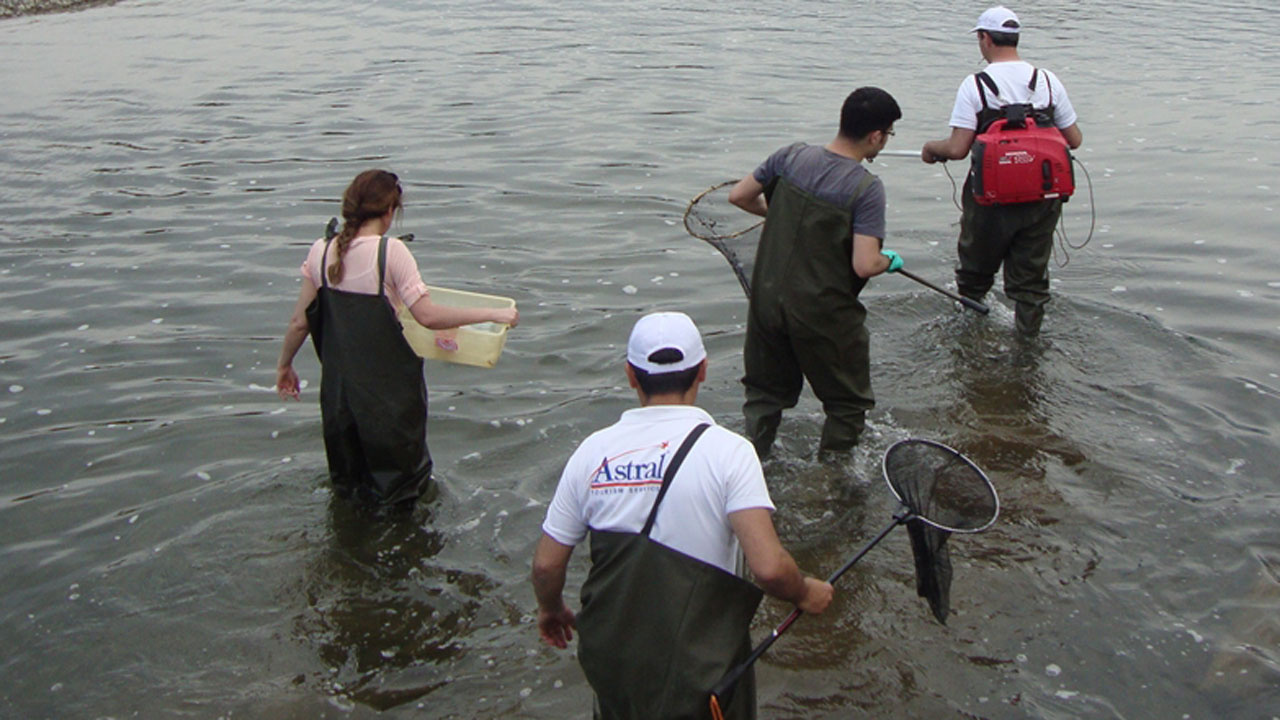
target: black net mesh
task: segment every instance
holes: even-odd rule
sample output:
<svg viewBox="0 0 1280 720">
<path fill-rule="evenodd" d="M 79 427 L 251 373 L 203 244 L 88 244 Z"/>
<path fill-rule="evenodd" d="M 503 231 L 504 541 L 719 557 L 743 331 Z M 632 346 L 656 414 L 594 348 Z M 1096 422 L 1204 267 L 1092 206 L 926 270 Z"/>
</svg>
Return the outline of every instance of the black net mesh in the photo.
<svg viewBox="0 0 1280 720">
<path fill-rule="evenodd" d="M 946 446 L 922 440 L 907 440 L 894 444 L 887 453 L 884 462 L 886 479 L 895 495 L 915 514 L 931 524 L 950 531 L 975 532 L 984 528 L 994 521 L 998 508 L 998 501 L 993 488 L 981 471 L 961 455 Z"/>
<path fill-rule="evenodd" d="M 711 187 L 692 200 L 685 212 L 684 221 L 686 229 L 690 234 L 711 244 L 726 258 L 747 295 L 750 295 L 750 280 L 757 249 L 761 219 L 729 203 L 728 199 L 729 193 L 736 181 L 728 181 Z"/>
<path fill-rule="evenodd" d="M 952 569 L 946 544 L 950 533 L 928 525 L 917 519 L 906 522 L 916 568 L 916 584 L 917 594 L 928 601 L 932 612 L 939 622 L 945 624 L 949 611 L 949 591 L 952 578 Z"/>
<path fill-rule="evenodd" d="M 953 450 L 943 445 L 921 440 L 904 440 L 891 447 L 884 459 L 885 476 L 893 492 L 915 517 L 906 522 L 915 561 L 917 593 L 929 602 L 932 612 L 939 621 L 945 623 L 949 610 L 949 592 L 952 570 L 946 543 L 951 531 L 976 532 L 990 525 L 998 512 L 998 500 L 993 488 L 981 471 Z"/>
</svg>

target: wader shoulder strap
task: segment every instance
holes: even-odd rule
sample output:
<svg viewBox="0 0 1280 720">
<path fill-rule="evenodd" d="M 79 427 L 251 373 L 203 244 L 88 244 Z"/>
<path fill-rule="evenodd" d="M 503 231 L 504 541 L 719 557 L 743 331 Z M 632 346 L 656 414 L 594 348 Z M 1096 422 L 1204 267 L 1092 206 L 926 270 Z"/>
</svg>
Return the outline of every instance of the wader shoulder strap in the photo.
<svg viewBox="0 0 1280 720">
<path fill-rule="evenodd" d="M 1053 123 L 1055 113 L 1052 95 L 1052 82 L 1046 72 L 1045 78 L 1046 88 L 1048 96 L 1048 103 L 1046 107 L 1042 109 L 1034 109 L 1034 117 L 1039 125 L 1045 125 Z M 1034 68 L 1033 73 L 1027 85 L 1028 89 L 1034 94 L 1038 81 L 1039 72 L 1038 68 Z"/>
<path fill-rule="evenodd" d="M 322 287 L 327 288 L 327 253 L 332 242 L 332 238 L 327 238 L 324 250 L 322 253 L 321 268 Z"/>
<path fill-rule="evenodd" d="M 648 537 L 655 521 L 658 509 L 675 475 L 691 448 L 703 432 L 709 427 L 709 423 L 701 423 L 690 431 L 676 452 L 666 470 L 660 490 L 645 524 L 641 532 L 643 536 Z"/>
<path fill-rule="evenodd" d="M 987 110 L 989 107 L 984 89 L 984 83 L 990 90 L 990 91 L 998 97 L 999 91 L 993 79 L 985 71 L 974 74 L 975 83 L 982 105 L 982 110 Z"/>
<path fill-rule="evenodd" d="M 854 207 L 860 197 L 869 186 L 875 181 L 876 177 L 869 172 L 865 172 L 862 178 L 854 190 L 849 199 L 848 206 L 851 213 L 854 211 Z"/>
<path fill-rule="evenodd" d="M 384 235 L 380 237 L 378 252 L 378 268 L 379 272 L 378 279 L 378 296 L 383 297 L 385 293 L 385 289 L 384 285 L 385 281 L 386 252 L 387 244 L 387 236 Z"/>
<path fill-rule="evenodd" d="M 1033 94 L 1036 90 L 1039 72 L 1038 68 L 1033 68 L 1033 73 L 1027 85 L 1027 87 Z M 1052 84 L 1047 75 L 1046 76 L 1046 86 L 1049 100 L 1048 104 L 1051 108 L 1053 104 L 1052 95 Z"/>
</svg>

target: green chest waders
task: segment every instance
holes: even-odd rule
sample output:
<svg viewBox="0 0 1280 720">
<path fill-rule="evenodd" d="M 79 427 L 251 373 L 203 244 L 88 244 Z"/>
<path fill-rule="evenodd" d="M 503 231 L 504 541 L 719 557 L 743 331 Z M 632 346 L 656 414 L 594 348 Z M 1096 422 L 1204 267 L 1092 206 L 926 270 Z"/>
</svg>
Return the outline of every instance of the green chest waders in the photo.
<svg viewBox="0 0 1280 720">
<path fill-rule="evenodd" d="M 699 720 L 709 718 L 710 690 L 729 669 L 744 661 L 750 653 L 749 624 L 764 593 L 743 579 L 653 541 L 649 537 L 660 504 L 683 458 L 707 425 L 703 423 L 690 432 L 663 476 L 663 485 L 640 534 L 591 530 L 590 539 L 592 566 L 582 590 L 582 609 L 577 618 L 580 663 L 596 695 L 595 717 L 599 720 Z M 726 708 L 725 717 L 746 720 L 755 718 L 755 679 L 745 675 Z"/>
<path fill-rule="evenodd" d="M 852 206 L 875 178 L 867 172 L 843 206 L 835 205 L 801 189 L 781 176 L 768 186 L 768 211 L 754 267 L 744 354 L 744 372 L 746 433 L 763 458 L 774 441 L 783 410 L 796 405 L 806 378 L 822 403 L 826 417 L 819 449 L 844 452 L 854 445 L 865 425 L 865 412 L 875 405 L 869 377 L 869 336 L 864 325 L 866 310 L 857 297 L 867 282 L 852 270 Z"/>
<path fill-rule="evenodd" d="M 785 313 L 806 323 L 827 324 L 827 317 L 856 315 L 860 323 L 866 312 L 857 297 L 867 280 L 857 277 L 852 268 L 852 205 L 875 179 L 867 172 L 844 206 L 835 205 L 799 188 L 783 177 L 776 178 L 767 189 L 768 211 L 753 270 L 751 307 L 753 311 L 775 322 L 783 322 L 781 315 Z"/>
<path fill-rule="evenodd" d="M 390 505 L 409 505 L 430 487 L 432 463 L 426 440 L 427 392 L 421 360 L 408 345 L 384 293 L 387 237 L 382 237 L 378 246 L 378 295 L 368 295 L 337 290 L 327 285 L 327 244 L 322 259 L 322 286 L 307 311 L 308 326 L 322 366 L 320 397 L 323 431 L 330 478 L 337 493 Z"/>
</svg>

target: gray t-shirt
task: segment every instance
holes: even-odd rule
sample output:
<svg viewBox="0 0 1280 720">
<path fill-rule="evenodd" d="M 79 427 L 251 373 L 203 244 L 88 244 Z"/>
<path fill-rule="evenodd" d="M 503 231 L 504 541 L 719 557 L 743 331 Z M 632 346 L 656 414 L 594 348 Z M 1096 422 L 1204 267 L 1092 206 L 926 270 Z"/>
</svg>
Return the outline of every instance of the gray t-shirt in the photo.
<svg viewBox="0 0 1280 720">
<path fill-rule="evenodd" d="M 836 154 L 821 146 L 797 143 L 777 150 L 753 172 L 754 180 L 766 186 L 777 176 L 781 176 L 797 187 L 835 205 L 843 206 L 869 171 L 857 160 Z M 885 239 L 885 209 L 886 201 L 884 187 L 879 178 L 875 178 L 852 205 L 852 233 Z"/>
</svg>

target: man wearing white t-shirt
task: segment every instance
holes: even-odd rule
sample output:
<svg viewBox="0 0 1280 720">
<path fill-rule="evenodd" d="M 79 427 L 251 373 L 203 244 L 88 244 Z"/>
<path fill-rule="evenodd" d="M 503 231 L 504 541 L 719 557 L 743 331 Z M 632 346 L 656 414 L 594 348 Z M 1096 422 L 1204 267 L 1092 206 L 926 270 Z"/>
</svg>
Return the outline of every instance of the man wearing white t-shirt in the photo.
<svg viewBox="0 0 1280 720">
<path fill-rule="evenodd" d="M 960 294 L 979 301 L 992 286 L 995 272 L 1003 266 L 1005 294 L 1016 303 L 1015 314 L 1018 331 L 1029 336 L 1038 333 L 1049 296 L 1048 264 L 1052 253 L 1053 233 L 1061 215 L 1062 199 L 1054 199 L 1003 205 L 979 205 L 974 198 L 972 169 L 965 185 L 958 249 L 957 283 Z M 968 154 L 976 136 L 1000 115 L 1000 109 L 1009 105 L 1030 104 L 1040 116 L 1058 128 L 1070 149 L 1078 148 L 1083 138 L 1065 88 L 1052 72 L 1034 67 L 1020 58 L 1017 47 L 1022 25 L 1015 14 L 1005 7 L 995 7 L 983 12 L 972 32 L 976 32 L 980 51 L 988 65 L 984 72 L 966 77 L 959 86 L 950 121 L 950 137 L 925 143 L 921 155 L 924 163 L 962 159 Z"/>
<path fill-rule="evenodd" d="M 750 651 L 749 622 L 760 599 L 760 589 L 734 575 L 741 554 L 763 592 L 798 605 L 806 613 L 820 613 L 831 603 L 832 585 L 802 574 L 777 537 L 771 518 L 773 507 L 753 445 L 735 433 L 715 425 L 711 416 L 693 404 L 707 371 L 706 353 L 698 330 L 684 313 L 653 313 L 638 320 L 629 339 L 625 373 L 642 406 L 625 412 L 617 423 L 588 437 L 569 458 L 549 507 L 533 562 L 532 580 L 539 607 L 538 626 L 544 642 L 563 649 L 579 629 L 579 659 L 596 695 L 596 718 L 666 718 L 703 716 L 713 684 Z M 582 611 L 577 617 L 562 598 L 572 548 L 590 536 L 592 566 L 582 591 Z M 746 676 L 731 699 L 726 717 L 754 718 L 754 683 Z"/>
</svg>

